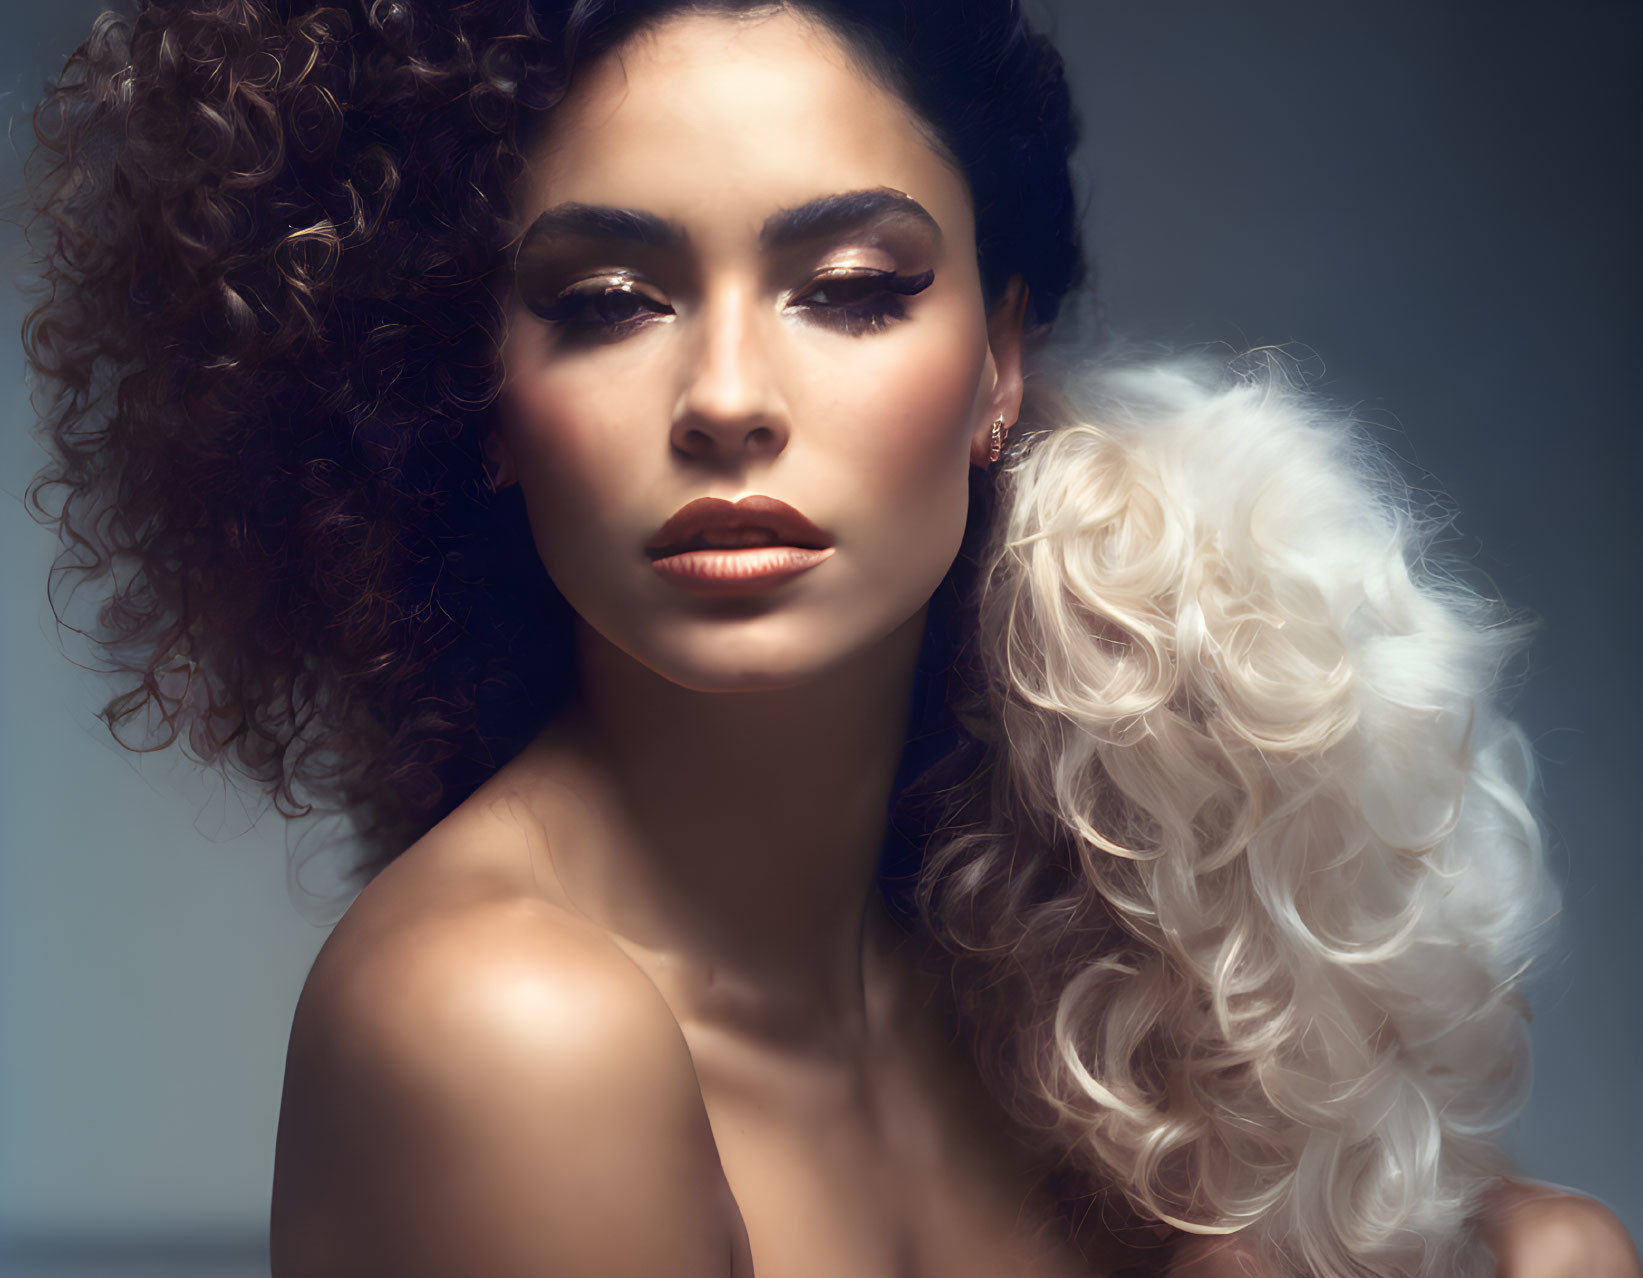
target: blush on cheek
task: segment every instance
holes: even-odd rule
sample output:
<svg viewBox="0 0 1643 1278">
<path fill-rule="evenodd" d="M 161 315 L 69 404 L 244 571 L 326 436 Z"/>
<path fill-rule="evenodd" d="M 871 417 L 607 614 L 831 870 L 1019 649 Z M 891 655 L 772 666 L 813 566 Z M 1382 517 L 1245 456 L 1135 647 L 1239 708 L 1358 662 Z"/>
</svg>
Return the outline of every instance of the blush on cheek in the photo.
<svg viewBox="0 0 1643 1278">
<path fill-rule="evenodd" d="M 599 479 L 612 473 L 612 461 L 602 455 L 610 446 L 589 423 L 563 408 L 578 401 L 550 379 L 538 377 L 528 387 L 515 385 L 503 406 L 506 436 L 540 556 L 552 577 L 564 588 L 566 574 L 573 574 L 572 553 L 577 546 L 598 546 L 596 516 L 608 503 L 601 491 Z"/>
<path fill-rule="evenodd" d="M 968 512 L 970 444 L 985 361 L 985 333 L 977 342 L 966 329 L 933 332 L 929 341 L 905 343 L 880 377 L 856 381 L 847 410 L 848 470 L 859 486 L 864 522 L 858 529 L 866 554 L 856 560 L 867 594 L 885 608 L 907 613 L 924 604 L 949 568 L 960 546 Z"/>
<path fill-rule="evenodd" d="M 596 506 L 602 503 L 601 490 L 631 475 L 632 440 L 623 440 L 612 424 L 622 421 L 628 409 L 619 400 L 619 389 L 607 381 L 593 386 L 582 385 L 583 379 L 538 371 L 512 388 L 506 407 L 508 433 L 518 465 L 520 481 L 529 496 L 536 490 L 559 507 Z"/>
<path fill-rule="evenodd" d="M 898 357 L 879 377 L 856 382 L 854 419 L 864 428 L 851 433 L 873 463 L 858 469 L 864 485 L 882 500 L 921 505 L 956 480 L 960 492 L 964 490 L 970 442 L 986 355 L 985 333 L 937 329 L 924 341 L 906 343 L 896 353 Z"/>
</svg>

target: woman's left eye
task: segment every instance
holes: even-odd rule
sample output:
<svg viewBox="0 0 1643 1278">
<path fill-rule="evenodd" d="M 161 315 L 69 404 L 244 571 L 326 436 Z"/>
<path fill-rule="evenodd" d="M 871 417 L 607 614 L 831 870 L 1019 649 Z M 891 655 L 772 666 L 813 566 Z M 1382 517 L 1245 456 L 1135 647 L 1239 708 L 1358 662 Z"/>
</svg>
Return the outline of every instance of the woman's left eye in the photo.
<svg viewBox="0 0 1643 1278">
<path fill-rule="evenodd" d="M 788 305 L 805 311 L 815 320 L 852 335 L 878 330 L 906 316 L 905 299 L 927 290 L 934 278 L 934 270 L 906 276 L 895 272 L 848 269 L 824 273 L 793 297 Z"/>
</svg>

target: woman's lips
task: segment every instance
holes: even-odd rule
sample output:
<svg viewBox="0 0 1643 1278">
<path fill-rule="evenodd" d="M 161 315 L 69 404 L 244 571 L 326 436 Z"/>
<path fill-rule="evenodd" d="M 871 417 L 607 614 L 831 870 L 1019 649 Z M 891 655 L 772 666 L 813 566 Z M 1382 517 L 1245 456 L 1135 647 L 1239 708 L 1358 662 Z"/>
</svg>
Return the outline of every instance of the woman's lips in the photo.
<svg viewBox="0 0 1643 1278">
<path fill-rule="evenodd" d="M 657 573 L 692 593 L 721 596 L 749 594 L 770 588 L 819 565 L 833 554 L 830 538 L 793 507 L 774 498 L 755 494 L 735 503 L 717 498 L 697 498 L 673 514 L 644 547 Z"/>
</svg>

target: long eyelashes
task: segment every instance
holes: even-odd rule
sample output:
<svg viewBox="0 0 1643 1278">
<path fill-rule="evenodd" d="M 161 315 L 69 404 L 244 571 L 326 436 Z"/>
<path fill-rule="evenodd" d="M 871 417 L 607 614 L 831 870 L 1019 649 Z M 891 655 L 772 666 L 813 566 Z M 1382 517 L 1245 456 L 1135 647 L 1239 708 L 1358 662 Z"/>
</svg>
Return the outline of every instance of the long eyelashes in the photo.
<svg viewBox="0 0 1643 1278">
<path fill-rule="evenodd" d="M 788 308 L 803 313 L 806 318 L 852 336 L 880 330 L 907 316 L 905 299 L 923 292 L 934 281 L 933 269 L 914 275 L 856 268 L 842 268 L 820 274 L 786 302 Z M 617 275 L 581 281 L 546 302 L 525 301 L 532 314 L 557 326 L 568 339 L 586 341 L 616 340 L 658 319 L 674 315 L 672 307 L 638 288 L 633 280 Z"/>
<path fill-rule="evenodd" d="M 845 268 L 825 273 L 789 302 L 789 306 L 802 308 L 821 322 L 851 335 L 877 330 L 906 317 L 905 299 L 923 292 L 934 280 L 934 270 L 912 275 Z"/>
<path fill-rule="evenodd" d="M 570 334 L 590 336 L 605 334 L 615 335 L 656 318 L 674 313 L 666 304 L 640 291 L 631 280 L 621 277 L 599 277 L 568 288 L 546 303 L 527 301 L 528 309 L 540 318 L 558 325 Z"/>
</svg>

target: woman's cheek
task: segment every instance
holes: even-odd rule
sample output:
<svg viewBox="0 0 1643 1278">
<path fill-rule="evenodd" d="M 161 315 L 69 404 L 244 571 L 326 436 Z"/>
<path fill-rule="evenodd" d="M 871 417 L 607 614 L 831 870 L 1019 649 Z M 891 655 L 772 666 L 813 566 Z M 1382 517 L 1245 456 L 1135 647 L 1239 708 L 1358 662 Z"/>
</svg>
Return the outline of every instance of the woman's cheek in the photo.
<svg viewBox="0 0 1643 1278">
<path fill-rule="evenodd" d="M 908 575 L 934 588 L 950 565 L 960 543 L 967 514 L 969 451 L 986 351 L 984 330 L 979 337 L 962 332 L 937 332 L 921 343 L 908 343 L 891 369 L 879 378 L 860 383 L 859 405 L 849 417 L 861 427 L 849 433 L 860 464 L 853 467 L 865 503 L 884 539 L 882 567 L 899 566 Z"/>
<path fill-rule="evenodd" d="M 620 532 L 606 526 L 631 498 L 637 480 L 634 441 L 623 439 L 613 425 L 625 416 L 620 394 L 607 385 L 602 396 L 588 404 L 589 389 L 578 384 L 579 379 L 539 375 L 517 395 L 510 409 L 512 442 L 535 540 L 549 573 L 563 584 L 595 568 L 586 559 L 606 560 L 617 551 Z"/>
</svg>

